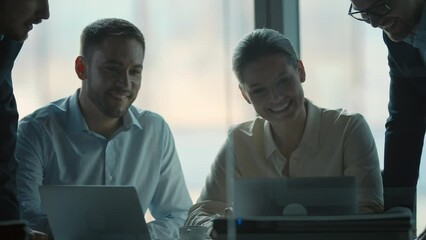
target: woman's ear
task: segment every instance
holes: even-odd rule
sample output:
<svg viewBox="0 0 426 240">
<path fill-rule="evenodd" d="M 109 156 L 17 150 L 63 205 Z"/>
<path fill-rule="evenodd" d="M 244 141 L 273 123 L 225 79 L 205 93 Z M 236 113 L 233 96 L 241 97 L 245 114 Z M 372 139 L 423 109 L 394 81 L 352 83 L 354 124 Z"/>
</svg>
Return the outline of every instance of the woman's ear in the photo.
<svg viewBox="0 0 426 240">
<path fill-rule="evenodd" d="M 244 88 L 241 84 L 239 84 L 239 88 L 242 95 L 246 101 L 250 104 L 251 104 L 251 101 L 246 92 Z"/>
<path fill-rule="evenodd" d="M 84 80 L 86 79 L 86 73 L 85 68 L 86 68 L 85 64 L 84 59 L 82 56 L 78 56 L 75 61 L 75 71 L 79 79 Z"/>
</svg>

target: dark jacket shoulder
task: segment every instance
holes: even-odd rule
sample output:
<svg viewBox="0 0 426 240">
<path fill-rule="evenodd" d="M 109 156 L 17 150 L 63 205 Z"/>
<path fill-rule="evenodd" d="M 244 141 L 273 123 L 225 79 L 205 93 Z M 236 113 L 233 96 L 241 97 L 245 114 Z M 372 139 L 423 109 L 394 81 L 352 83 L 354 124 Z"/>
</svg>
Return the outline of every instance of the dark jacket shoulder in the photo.
<svg viewBox="0 0 426 240">
<path fill-rule="evenodd" d="M 11 70 L 13 66 L 14 62 L 16 58 L 19 53 L 22 46 L 22 43 L 14 41 L 10 39 L 5 36 L 0 42 L 0 84 L 4 81 L 6 76 Z"/>
<path fill-rule="evenodd" d="M 384 31 L 383 36 L 384 41 L 388 48 L 388 61 L 390 69 L 390 73 L 391 77 L 426 77 L 426 68 L 425 61 L 423 60 L 419 49 L 403 41 L 399 42 L 395 42 L 390 39 Z"/>
</svg>

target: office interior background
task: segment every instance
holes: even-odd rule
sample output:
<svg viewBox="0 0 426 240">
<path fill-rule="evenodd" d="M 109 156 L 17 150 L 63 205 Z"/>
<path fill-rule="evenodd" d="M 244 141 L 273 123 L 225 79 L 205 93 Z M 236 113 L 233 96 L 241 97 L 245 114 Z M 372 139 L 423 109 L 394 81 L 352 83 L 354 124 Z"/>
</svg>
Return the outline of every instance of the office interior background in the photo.
<svg viewBox="0 0 426 240">
<path fill-rule="evenodd" d="M 146 37 L 146 52 L 141 89 L 134 106 L 160 113 L 166 120 L 172 129 L 188 187 L 193 201 L 197 199 L 216 154 L 226 138 L 228 126 L 253 119 L 256 112 L 241 98 L 236 79 L 231 70 L 231 58 L 233 49 L 241 36 L 255 28 L 255 0 L 185 0 L 181 1 L 165 0 L 62 0 L 50 1 L 51 15 L 49 20 L 35 27 L 25 44 L 17 61 L 13 73 L 15 93 L 21 118 L 52 101 L 73 94 L 81 84 L 74 71 L 74 61 L 79 53 L 79 39 L 82 28 L 99 18 L 114 17 L 127 19 L 137 25 Z M 389 82 L 387 60 L 387 50 L 382 40 L 382 32 L 348 16 L 349 1 L 335 0 L 289 0 L 299 6 L 298 12 L 290 5 L 285 16 L 296 17 L 298 21 L 287 21 L 286 26 L 295 33 L 299 32 L 299 37 L 288 36 L 292 39 L 299 39 L 297 43 L 307 76 L 304 84 L 305 96 L 320 106 L 328 108 L 343 108 L 363 114 L 369 124 L 375 138 L 382 168 L 383 168 L 384 124 L 387 117 L 387 107 Z M 426 226 L 426 151 L 424 148 L 417 197 L 417 230 L 422 231 Z"/>
</svg>

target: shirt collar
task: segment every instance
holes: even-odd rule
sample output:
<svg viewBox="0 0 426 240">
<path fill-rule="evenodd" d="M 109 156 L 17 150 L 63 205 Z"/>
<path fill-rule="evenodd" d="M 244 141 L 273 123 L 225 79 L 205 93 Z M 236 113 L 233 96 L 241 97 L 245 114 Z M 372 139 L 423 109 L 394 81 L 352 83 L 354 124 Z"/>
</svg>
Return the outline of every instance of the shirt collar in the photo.
<svg viewBox="0 0 426 240">
<path fill-rule="evenodd" d="M 424 4 L 423 9 L 422 15 L 418 24 L 415 30 L 415 32 L 407 36 L 404 40 L 407 43 L 417 48 L 426 50 L 426 4 Z"/>
<path fill-rule="evenodd" d="M 305 104 L 307 112 L 307 118 L 304 132 L 300 143 L 298 147 L 305 146 L 309 147 L 317 152 L 319 141 L 320 128 L 321 120 L 321 110 L 310 101 L 307 99 L 305 99 Z M 265 152 L 267 160 L 275 151 L 279 151 L 273 139 L 271 131 L 270 123 L 267 121 L 265 121 L 264 128 L 264 132 Z"/>
<path fill-rule="evenodd" d="M 306 99 L 305 102 L 307 110 L 307 119 L 305 128 L 299 147 L 302 146 L 306 146 L 310 148 L 315 151 L 319 150 L 318 149 L 320 136 L 320 128 L 322 116 L 321 117 L 322 113 L 321 110 L 310 101 L 311 100 Z"/>
<path fill-rule="evenodd" d="M 269 122 L 270 121 L 265 121 L 264 126 L 264 142 L 266 158 L 267 159 L 276 151 L 278 150 L 276 145 L 273 139 L 271 131 L 271 126 Z"/>
<path fill-rule="evenodd" d="M 81 112 L 78 102 L 78 97 L 80 92 L 80 88 L 69 98 L 69 114 L 67 126 L 69 132 L 79 132 L 84 131 L 88 133 L 89 129 L 85 120 Z M 122 129 L 126 131 L 132 128 L 133 125 L 142 130 L 142 127 L 137 118 L 134 114 L 130 109 L 127 112 L 123 117 L 123 125 Z"/>
<path fill-rule="evenodd" d="M 137 110 L 133 111 L 134 107 L 130 106 L 127 112 L 123 117 L 124 128 L 127 130 L 131 128 L 132 126 L 136 126 L 137 128 L 142 129 L 141 123 L 139 121 L 135 115 L 134 111 L 135 112 L 137 112 Z"/>
<path fill-rule="evenodd" d="M 89 131 L 88 127 L 81 113 L 78 102 L 78 98 L 80 90 L 79 88 L 69 99 L 69 114 L 67 120 L 67 128 L 69 132 L 78 132 L 85 131 L 85 132 Z"/>
</svg>

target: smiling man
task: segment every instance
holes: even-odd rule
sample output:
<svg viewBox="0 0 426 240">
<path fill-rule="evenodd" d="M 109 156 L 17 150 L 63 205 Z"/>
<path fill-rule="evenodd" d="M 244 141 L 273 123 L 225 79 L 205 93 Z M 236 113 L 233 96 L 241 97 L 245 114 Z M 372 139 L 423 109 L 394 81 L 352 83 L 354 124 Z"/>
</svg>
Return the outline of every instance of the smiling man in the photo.
<svg viewBox="0 0 426 240">
<path fill-rule="evenodd" d="M 382 29 L 384 41 L 388 48 L 388 63 L 390 70 L 390 92 L 388 108 L 389 114 L 386 125 L 384 164 L 385 208 L 387 209 L 396 206 L 405 206 L 415 211 L 416 187 L 419 175 L 419 169 L 426 127 L 426 7 L 425 0 L 352 0 L 348 14 L 358 20 L 365 22 L 373 27 Z"/>
<path fill-rule="evenodd" d="M 16 168 L 16 162 L 14 154 L 16 143 L 16 130 L 18 118 L 18 114 L 13 89 L 11 74 L 14 62 L 22 46 L 23 41 L 28 37 L 29 31 L 33 28 L 33 24 L 38 24 L 44 19 L 49 19 L 49 11 L 48 0 L 1 0 L 0 3 L 0 117 L 0 216 L 0 221 L 11 220 L 15 220 L 20 218 L 18 205 L 16 199 L 16 184 L 15 180 Z"/>
<path fill-rule="evenodd" d="M 25 219 L 29 221 L 32 228 L 50 233 L 49 224 L 41 207 L 38 187 L 42 185 L 130 185 L 136 188 L 143 211 L 149 209 L 155 221 L 149 223 L 148 227 L 153 239 L 178 239 L 178 227 L 184 223 L 191 201 L 188 193 L 171 131 L 162 117 L 155 113 L 145 110 L 141 110 L 132 105 L 140 90 L 145 52 L 145 40 L 139 29 L 126 20 L 110 18 L 96 21 L 84 28 L 81 38 L 81 54 L 75 60 L 75 71 L 83 86 L 72 95 L 54 102 L 38 110 L 22 119 L 18 128 L 18 138 L 16 156 L 19 164 L 17 176 L 18 190 L 18 199 Z"/>
<path fill-rule="evenodd" d="M 235 163 L 235 178 L 281 178 L 337 176 L 355 176 L 358 192 L 358 212 L 363 213 L 381 212 L 383 207 L 382 184 L 376 146 L 370 130 L 364 118 L 359 114 L 350 113 L 342 109 L 325 109 L 317 106 L 305 97 L 302 85 L 307 79 L 304 66 L 289 40 L 279 32 L 269 29 L 258 29 L 247 34 L 239 41 L 233 55 L 233 69 L 239 81 L 239 88 L 244 99 L 252 105 L 258 117 L 253 120 L 238 124 L 230 128 L 227 139 L 212 165 L 211 170 L 197 203 L 190 210 L 185 225 L 200 225 L 212 229 L 212 220 L 219 216 L 223 216 L 227 207 L 226 182 L 226 167 L 228 162 Z"/>
</svg>

